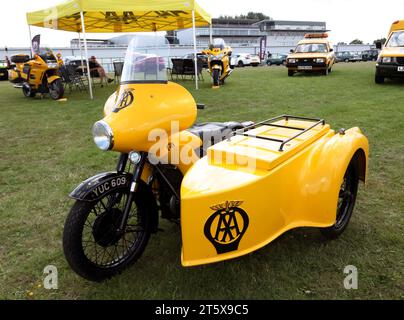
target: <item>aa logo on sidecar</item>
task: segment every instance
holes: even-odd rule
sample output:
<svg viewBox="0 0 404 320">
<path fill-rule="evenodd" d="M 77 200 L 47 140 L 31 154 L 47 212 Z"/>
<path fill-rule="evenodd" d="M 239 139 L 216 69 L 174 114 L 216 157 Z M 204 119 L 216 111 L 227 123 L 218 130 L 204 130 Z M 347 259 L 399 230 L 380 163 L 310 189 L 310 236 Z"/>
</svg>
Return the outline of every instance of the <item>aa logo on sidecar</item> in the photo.
<svg viewBox="0 0 404 320">
<path fill-rule="evenodd" d="M 116 113 L 125 108 L 129 106 L 133 103 L 134 99 L 134 95 L 133 93 L 134 89 L 130 88 L 129 89 L 125 89 L 124 92 L 121 93 L 116 104 L 116 108 L 112 111 Z"/>
<path fill-rule="evenodd" d="M 244 201 L 227 201 L 221 204 L 210 207 L 211 209 L 215 211 L 207 220 L 204 227 L 204 233 L 207 238 L 214 246 L 218 254 L 221 254 L 237 250 L 240 242 L 249 225 L 249 218 L 246 212 L 239 207 Z"/>
</svg>

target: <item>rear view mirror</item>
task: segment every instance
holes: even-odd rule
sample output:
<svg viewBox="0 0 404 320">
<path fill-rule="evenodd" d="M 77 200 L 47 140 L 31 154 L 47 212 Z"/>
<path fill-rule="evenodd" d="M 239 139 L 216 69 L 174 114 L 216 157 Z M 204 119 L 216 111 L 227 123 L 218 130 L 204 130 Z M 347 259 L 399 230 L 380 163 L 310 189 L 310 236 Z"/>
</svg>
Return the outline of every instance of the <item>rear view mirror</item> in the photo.
<svg viewBox="0 0 404 320">
<path fill-rule="evenodd" d="M 290 53 L 294 53 L 294 50 L 292 49 L 290 49 Z"/>
<path fill-rule="evenodd" d="M 382 42 L 381 41 L 377 41 L 375 44 L 377 49 L 382 49 Z"/>
</svg>

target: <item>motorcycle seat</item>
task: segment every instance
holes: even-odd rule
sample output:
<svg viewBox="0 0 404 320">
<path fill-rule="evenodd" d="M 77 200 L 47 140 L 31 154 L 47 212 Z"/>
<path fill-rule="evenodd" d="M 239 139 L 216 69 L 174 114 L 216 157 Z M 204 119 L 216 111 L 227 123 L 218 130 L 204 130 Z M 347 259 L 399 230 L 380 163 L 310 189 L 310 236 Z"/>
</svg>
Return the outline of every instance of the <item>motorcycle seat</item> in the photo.
<svg viewBox="0 0 404 320">
<path fill-rule="evenodd" d="M 196 124 L 187 130 L 202 139 L 202 145 L 200 150 L 196 150 L 200 157 L 206 155 L 206 151 L 209 147 L 230 137 L 234 131 L 248 127 L 255 124 L 252 122 L 235 122 L 233 121 L 229 122 L 211 122 Z"/>
</svg>

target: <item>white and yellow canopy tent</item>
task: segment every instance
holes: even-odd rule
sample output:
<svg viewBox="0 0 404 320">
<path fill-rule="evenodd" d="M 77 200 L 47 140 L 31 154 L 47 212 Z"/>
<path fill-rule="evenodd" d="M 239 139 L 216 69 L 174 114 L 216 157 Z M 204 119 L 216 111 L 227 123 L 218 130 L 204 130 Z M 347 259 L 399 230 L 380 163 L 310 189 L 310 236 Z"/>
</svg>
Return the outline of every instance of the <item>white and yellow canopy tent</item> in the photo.
<svg viewBox="0 0 404 320">
<path fill-rule="evenodd" d="M 198 90 L 196 39 L 195 27 L 211 25 L 211 17 L 197 4 L 195 0 L 69 0 L 56 6 L 33 12 L 27 13 L 27 21 L 29 26 L 34 26 L 67 31 L 77 32 L 83 34 L 84 46 L 87 63 L 87 70 L 89 70 L 88 47 L 87 49 L 86 33 L 145 32 L 167 31 L 190 28 L 193 28 L 194 51 L 195 67 L 195 85 Z M 93 98 L 90 73 L 88 73 L 90 97 Z M 210 28 L 210 36 L 212 39 L 212 28 Z"/>
</svg>

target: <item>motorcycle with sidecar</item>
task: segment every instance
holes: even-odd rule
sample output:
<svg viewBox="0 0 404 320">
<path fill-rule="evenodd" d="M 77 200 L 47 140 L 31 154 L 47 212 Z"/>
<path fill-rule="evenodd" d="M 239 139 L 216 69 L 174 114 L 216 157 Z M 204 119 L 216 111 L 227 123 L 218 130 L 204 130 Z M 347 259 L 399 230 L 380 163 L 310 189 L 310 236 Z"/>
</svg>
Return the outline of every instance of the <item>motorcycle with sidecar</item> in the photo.
<svg viewBox="0 0 404 320">
<path fill-rule="evenodd" d="M 86 279 L 100 281 L 115 275 L 136 261 L 144 251 L 151 235 L 159 231 L 159 220 L 163 218 L 178 224 L 181 228 L 182 246 L 182 266 L 195 266 L 235 258 L 259 249 L 290 229 L 300 227 L 318 227 L 326 238 L 336 238 L 346 229 L 355 205 L 359 181 L 366 179 L 369 147 L 368 141 L 359 128 L 335 131 L 322 119 L 284 115 L 256 123 L 248 122 L 217 122 L 194 124 L 198 109 L 203 109 L 203 105 L 198 105 L 188 91 L 178 84 L 168 81 L 166 70 L 161 68 L 162 57 L 153 53 L 151 46 L 142 46 L 141 36 L 137 36 L 128 47 L 120 85 L 104 105 L 104 118 L 93 125 L 93 139 L 98 148 L 104 151 L 114 151 L 120 154 L 114 170 L 97 174 L 83 182 L 69 194 L 76 201 L 66 219 L 63 235 L 63 246 L 66 259 L 73 270 Z M 155 35 L 155 43 L 160 53 L 163 45 L 169 46 L 165 39 Z M 155 68 L 144 68 L 146 64 Z"/>
</svg>

